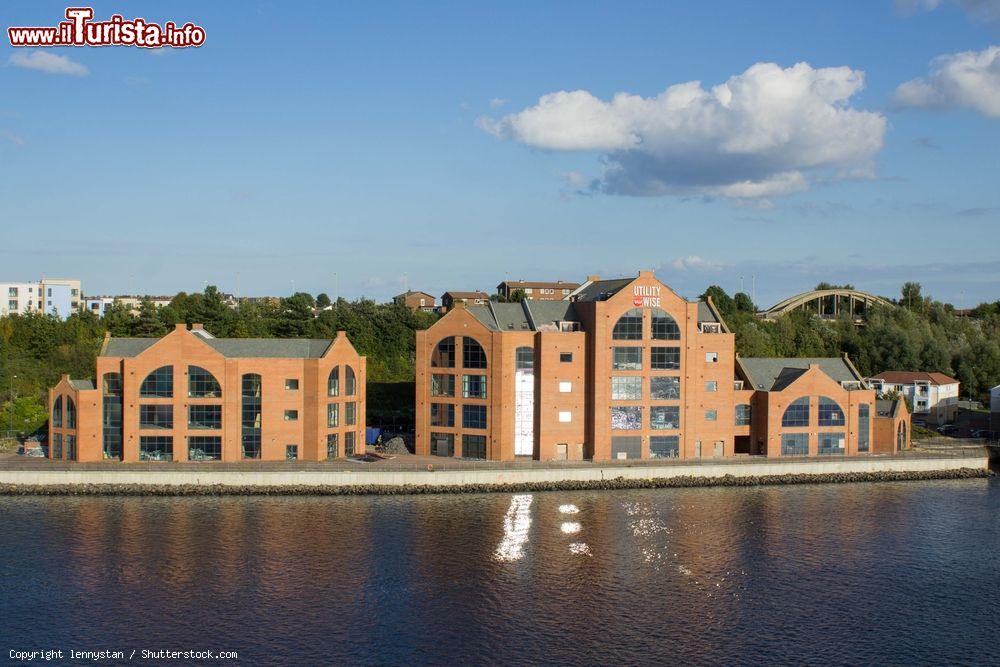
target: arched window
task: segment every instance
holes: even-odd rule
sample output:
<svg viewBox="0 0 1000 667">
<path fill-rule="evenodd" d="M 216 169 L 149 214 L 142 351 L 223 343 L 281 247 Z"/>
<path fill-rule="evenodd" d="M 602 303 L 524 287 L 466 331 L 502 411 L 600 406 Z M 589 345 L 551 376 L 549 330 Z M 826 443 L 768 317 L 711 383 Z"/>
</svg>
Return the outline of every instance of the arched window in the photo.
<svg viewBox="0 0 1000 667">
<path fill-rule="evenodd" d="M 62 428 L 63 401 L 62 396 L 58 396 L 53 405 L 52 412 L 52 423 L 53 427 Z"/>
<path fill-rule="evenodd" d="M 173 366 L 163 366 L 151 372 L 143 381 L 140 387 L 140 397 L 145 398 L 173 398 Z"/>
<path fill-rule="evenodd" d="M 628 311 L 621 316 L 616 323 L 613 329 L 612 338 L 616 340 L 642 340 L 643 316 L 643 309 L 635 308 Z"/>
<path fill-rule="evenodd" d="M 463 368 L 482 369 L 487 368 L 487 359 L 485 351 L 479 343 L 473 338 L 467 336 L 463 336 Z"/>
<path fill-rule="evenodd" d="M 66 396 L 65 410 L 66 410 L 65 416 L 66 420 L 66 428 L 72 429 L 76 429 L 76 407 L 72 397 Z"/>
<path fill-rule="evenodd" d="M 651 311 L 652 319 L 652 339 L 657 340 L 679 340 L 681 336 L 680 328 L 672 316 L 662 309 L 656 308 Z"/>
<path fill-rule="evenodd" d="M 103 443 L 103 455 L 105 459 L 122 459 L 122 377 L 120 373 L 106 373 L 103 377 L 102 425 Z"/>
<path fill-rule="evenodd" d="M 242 375 L 241 384 L 241 434 L 242 454 L 244 459 L 261 459 L 261 404 L 262 388 L 261 375 L 251 373 Z"/>
<path fill-rule="evenodd" d="M 818 415 L 819 421 L 819 426 L 843 426 L 845 423 L 845 416 L 838 403 L 828 397 L 822 396 L 819 399 L 819 411 Z"/>
<path fill-rule="evenodd" d="M 451 368 L 455 368 L 455 336 L 450 336 L 440 341 L 435 347 L 431 356 L 431 363 L 432 367 Z"/>
<path fill-rule="evenodd" d="M 188 366 L 189 384 L 189 397 L 204 398 L 217 398 L 222 396 L 221 387 L 212 373 L 198 366 Z"/>
<path fill-rule="evenodd" d="M 782 427 L 800 427 L 809 425 L 809 414 L 810 406 L 808 397 L 801 397 L 790 404 L 786 409 L 782 418 Z"/>
<path fill-rule="evenodd" d="M 357 384 L 355 372 L 351 366 L 345 365 L 344 369 L 345 371 L 345 396 L 354 396 L 357 392 Z"/>
<path fill-rule="evenodd" d="M 334 397 L 339 396 L 340 370 L 340 366 L 335 366 L 330 372 L 328 379 L 328 396 Z"/>
</svg>

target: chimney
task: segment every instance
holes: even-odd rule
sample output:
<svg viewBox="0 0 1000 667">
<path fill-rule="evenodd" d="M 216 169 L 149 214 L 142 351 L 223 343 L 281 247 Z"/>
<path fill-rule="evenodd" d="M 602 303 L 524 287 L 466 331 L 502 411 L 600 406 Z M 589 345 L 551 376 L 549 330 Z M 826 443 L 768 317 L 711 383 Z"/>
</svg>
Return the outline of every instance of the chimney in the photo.
<svg viewBox="0 0 1000 667">
<path fill-rule="evenodd" d="M 337 333 L 337 339 L 346 339 L 346 331 L 342 330 L 338 330 Z"/>
<path fill-rule="evenodd" d="M 654 274 L 652 270 L 640 270 L 638 276 L 638 277 L 642 278 L 645 277 L 649 278 L 653 278 Z"/>
<path fill-rule="evenodd" d="M 187 326 L 186 323 L 180 322 L 182 323 L 176 323 L 175 326 L 175 331 L 187 330 Z"/>
<path fill-rule="evenodd" d="M 586 279 L 589 282 L 595 282 L 600 281 L 600 276 L 598 275 L 588 275 Z"/>
<path fill-rule="evenodd" d="M 192 323 L 191 328 L 192 331 L 204 330 L 204 327 L 202 323 Z"/>
</svg>

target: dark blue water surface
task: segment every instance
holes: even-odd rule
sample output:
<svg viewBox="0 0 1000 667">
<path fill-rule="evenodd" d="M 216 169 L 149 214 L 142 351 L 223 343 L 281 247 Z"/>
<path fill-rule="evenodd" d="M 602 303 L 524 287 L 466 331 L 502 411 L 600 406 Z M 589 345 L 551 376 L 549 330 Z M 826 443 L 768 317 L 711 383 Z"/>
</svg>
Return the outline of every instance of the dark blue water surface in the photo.
<svg viewBox="0 0 1000 667">
<path fill-rule="evenodd" d="M 0 640 L 5 660 L 10 649 L 178 649 L 235 650 L 246 664 L 478 664 L 487 663 L 638 664 L 999 664 L 1000 655 L 1000 480 L 983 480 L 752 488 L 339 498 L 3 498 L 0 513 Z"/>
</svg>

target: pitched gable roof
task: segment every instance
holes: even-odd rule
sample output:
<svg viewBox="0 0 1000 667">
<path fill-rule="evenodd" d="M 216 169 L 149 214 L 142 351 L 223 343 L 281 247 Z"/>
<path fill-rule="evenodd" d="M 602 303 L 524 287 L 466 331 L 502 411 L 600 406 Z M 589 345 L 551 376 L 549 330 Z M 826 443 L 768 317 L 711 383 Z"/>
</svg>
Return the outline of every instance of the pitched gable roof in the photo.
<svg viewBox="0 0 1000 667">
<path fill-rule="evenodd" d="M 743 370 L 753 389 L 765 391 L 781 391 L 805 373 L 813 363 L 818 366 L 820 370 L 837 383 L 858 381 L 862 379 L 845 358 L 746 358 L 738 357 L 737 362 Z"/>
<path fill-rule="evenodd" d="M 334 341 L 330 339 L 272 339 L 250 338 L 216 338 L 199 334 L 199 338 L 206 344 L 227 358 L 321 358 Z M 160 338 L 110 338 L 106 347 L 101 356 L 110 357 L 136 357 L 160 340 Z"/>
<path fill-rule="evenodd" d="M 942 373 L 936 372 L 891 371 L 887 371 L 874 376 L 869 379 L 881 380 L 887 383 L 894 384 L 912 384 L 916 382 L 927 382 L 934 385 L 959 384 L 959 380 L 953 378 Z"/>
</svg>

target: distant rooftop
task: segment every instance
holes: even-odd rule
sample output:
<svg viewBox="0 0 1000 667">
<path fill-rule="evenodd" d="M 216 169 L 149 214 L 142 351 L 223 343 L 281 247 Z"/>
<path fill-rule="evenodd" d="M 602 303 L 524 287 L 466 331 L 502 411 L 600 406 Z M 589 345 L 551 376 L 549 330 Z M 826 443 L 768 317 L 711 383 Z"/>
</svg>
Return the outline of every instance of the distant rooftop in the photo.
<svg viewBox="0 0 1000 667">
<path fill-rule="evenodd" d="M 748 377 L 752 389 L 767 391 L 781 391 L 797 379 L 808 370 L 810 365 L 815 364 L 827 375 L 836 382 L 856 382 L 862 379 L 845 358 L 747 358 L 739 357 L 737 361 Z"/>
<path fill-rule="evenodd" d="M 193 330 L 211 347 L 227 358 L 321 358 L 334 341 L 330 339 L 273 339 L 251 338 L 216 338 L 199 334 Z M 161 338 L 110 338 L 102 356 L 109 357 L 135 357 L 156 343 Z"/>
<path fill-rule="evenodd" d="M 916 382 L 926 382 L 933 385 L 959 384 L 959 380 L 953 378 L 942 373 L 936 372 L 891 371 L 886 371 L 870 378 L 892 384 L 912 384 Z"/>
</svg>

